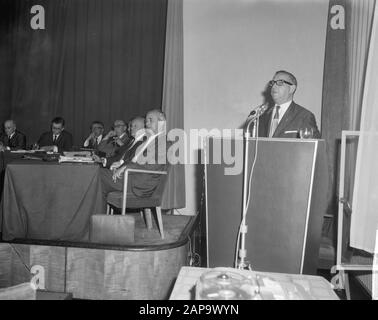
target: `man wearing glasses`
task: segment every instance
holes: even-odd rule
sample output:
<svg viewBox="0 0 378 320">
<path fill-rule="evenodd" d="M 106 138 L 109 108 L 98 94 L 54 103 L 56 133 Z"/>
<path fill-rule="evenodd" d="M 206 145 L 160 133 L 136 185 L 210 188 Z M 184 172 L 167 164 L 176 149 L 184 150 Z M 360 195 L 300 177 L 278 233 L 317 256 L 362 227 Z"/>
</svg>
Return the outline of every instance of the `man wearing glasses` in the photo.
<svg viewBox="0 0 378 320">
<path fill-rule="evenodd" d="M 103 138 L 104 126 L 104 124 L 100 121 L 93 121 L 90 128 L 91 129 L 91 133 L 90 134 L 84 142 L 83 145 L 84 148 L 97 149 L 98 146 L 101 142 Z"/>
<path fill-rule="evenodd" d="M 64 125 L 65 127 L 65 120 L 61 117 L 55 117 L 51 122 L 51 131 L 43 133 L 39 139 L 35 147 L 47 151 L 59 152 L 60 153 L 64 151 L 69 151 L 72 149 L 73 141 L 72 134 L 65 130 Z"/>
<path fill-rule="evenodd" d="M 269 83 L 271 96 L 275 105 L 271 107 L 260 117 L 259 124 L 259 137 L 286 138 L 301 138 L 300 133 L 307 129 L 311 136 L 308 137 L 318 139 L 320 138 L 320 133 L 317 127 L 316 120 L 314 114 L 308 110 L 300 106 L 293 101 L 293 97 L 297 87 L 297 81 L 294 75 L 286 71 L 281 70 L 276 72 L 273 78 Z"/>
<path fill-rule="evenodd" d="M 124 145 L 129 143 L 130 138 L 127 133 L 127 127 L 126 123 L 122 120 L 115 120 L 112 130 L 108 132 L 106 136 L 102 140 L 98 146 L 98 151 L 102 152 L 106 157 L 110 157 L 115 155 L 116 150 Z"/>
</svg>

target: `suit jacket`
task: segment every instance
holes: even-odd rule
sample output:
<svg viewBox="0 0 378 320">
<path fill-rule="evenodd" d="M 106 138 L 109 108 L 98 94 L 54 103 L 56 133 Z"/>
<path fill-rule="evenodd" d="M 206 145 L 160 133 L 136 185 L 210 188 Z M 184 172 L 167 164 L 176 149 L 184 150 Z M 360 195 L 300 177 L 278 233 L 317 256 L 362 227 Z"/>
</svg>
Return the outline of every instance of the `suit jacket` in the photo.
<svg viewBox="0 0 378 320">
<path fill-rule="evenodd" d="M 319 130 L 318 130 L 315 117 L 313 113 L 299 105 L 294 102 L 292 102 L 279 123 L 273 135 L 273 138 L 299 138 L 299 129 L 304 128 L 312 128 L 314 133 L 313 138 L 318 139 L 321 137 Z M 270 107 L 260 118 L 259 123 L 259 137 L 268 137 L 269 135 L 270 126 L 272 115 L 274 108 Z M 289 133 L 286 131 L 298 131 Z"/>
<path fill-rule="evenodd" d="M 97 142 L 92 139 L 89 140 L 89 142 L 88 146 L 84 146 L 84 142 L 83 144 L 83 148 L 93 149 L 97 150 L 99 145 L 102 141 L 103 137 L 102 135 L 100 143 L 97 143 Z"/>
<path fill-rule="evenodd" d="M 120 146 L 114 142 L 114 139 L 110 138 L 109 139 L 101 141 L 97 148 L 97 150 L 103 153 L 105 153 L 106 157 L 111 157 L 115 155 L 117 150 L 124 146 Z M 130 137 L 126 134 L 124 134 L 124 135 L 121 139 L 121 140 L 124 144 L 125 145 L 129 145 L 130 141 Z"/>
<path fill-rule="evenodd" d="M 149 170 L 153 170 L 160 171 L 167 170 L 167 146 L 166 135 L 159 135 L 150 143 L 144 154 L 144 160 L 148 160 L 145 164 L 140 161 L 135 163 L 133 162 L 128 162 L 126 167 L 131 168 Z M 158 174 L 141 174 L 129 173 L 129 179 L 128 184 L 131 192 L 138 197 L 150 197 L 158 186 L 161 180 L 166 177 Z M 153 152 L 151 152 L 153 148 Z"/>
<path fill-rule="evenodd" d="M 26 136 L 22 133 L 17 130 L 16 130 L 13 136 L 12 136 L 10 140 L 7 135 L 5 133 L 1 135 L 0 140 L 3 144 L 5 147 L 9 147 L 12 150 L 26 149 Z"/>
<path fill-rule="evenodd" d="M 114 155 L 106 158 L 106 167 L 109 168 L 113 163 L 121 160 L 121 159 L 125 162 L 130 162 L 134 156 L 137 149 L 143 142 L 143 140 L 137 141 L 133 146 L 133 143 L 135 139 L 131 137 L 128 143 L 124 144 L 123 146 L 116 150 Z"/>
<path fill-rule="evenodd" d="M 73 142 L 72 134 L 65 130 L 63 130 L 54 144 L 53 139 L 53 135 L 52 131 L 46 132 L 42 134 L 38 141 L 38 145 L 41 147 L 46 146 L 50 146 L 54 145 L 58 147 L 58 152 L 68 151 L 72 149 Z"/>
</svg>

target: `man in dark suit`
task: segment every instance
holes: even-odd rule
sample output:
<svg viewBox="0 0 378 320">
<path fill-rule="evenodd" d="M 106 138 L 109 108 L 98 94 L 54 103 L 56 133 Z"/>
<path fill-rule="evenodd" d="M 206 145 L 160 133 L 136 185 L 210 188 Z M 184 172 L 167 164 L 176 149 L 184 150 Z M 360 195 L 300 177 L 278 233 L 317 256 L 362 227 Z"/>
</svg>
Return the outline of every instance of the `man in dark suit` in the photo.
<svg viewBox="0 0 378 320">
<path fill-rule="evenodd" d="M 308 129 L 312 131 L 312 138 L 319 139 L 321 136 L 317 126 L 315 117 L 313 113 L 301 106 L 297 104 L 293 101 L 293 97 L 296 91 L 297 85 L 297 81 L 294 75 L 286 71 L 281 70 L 281 71 L 276 72 L 273 78 L 269 83 L 271 96 L 274 102 L 274 106 L 272 106 L 259 118 L 259 131 L 258 135 L 261 137 L 284 138 L 299 138 L 301 130 Z"/>
<path fill-rule="evenodd" d="M 165 123 L 166 122 L 164 113 L 159 110 L 155 109 L 147 112 L 145 126 L 148 139 L 141 144 L 136 150 L 134 156 L 115 170 L 103 169 L 101 171 L 102 189 L 105 208 L 107 194 L 112 191 L 123 191 L 123 185 L 124 173 L 127 168 L 154 170 L 165 170 L 167 159 Z M 138 198 L 149 197 L 154 192 L 160 181 L 162 175 L 141 174 L 129 175 L 127 195 L 128 193 L 128 197 Z"/>
<path fill-rule="evenodd" d="M 37 145 L 38 143 L 39 148 L 48 151 L 58 152 L 69 151 L 72 149 L 73 141 L 71 133 L 70 133 L 64 129 L 65 121 L 62 117 L 55 117 L 51 122 L 51 131 L 43 133 L 39 139 Z"/>
<path fill-rule="evenodd" d="M 16 150 L 25 149 L 26 147 L 26 136 L 22 133 L 16 129 L 16 124 L 14 120 L 6 120 L 4 123 L 4 129 L 5 133 L 0 136 L 0 151 L 5 150 Z"/>
<path fill-rule="evenodd" d="M 102 140 L 98 147 L 98 151 L 106 155 L 106 157 L 114 156 L 117 149 L 118 149 L 124 145 L 130 143 L 130 138 L 127 133 L 127 127 L 126 123 L 122 120 L 115 120 L 112 130 L 108 132 L 106 136 Z"/>
<path fill-rule="evenodd" d="M 93 156 L 93 159 L 97 162 L 102 163 L 103 167 L 105 167 L 111 170 L 115 170 L 119 167 L 125 162 L 131 161 L 134 156 L 137 149 L 144 141 L 146 137 L 144 126 L 145 119 L 142 117 L 137 117 L 132 119 L 130 123 L 130 140 L 118 149 L 116 150 L 114 155 L 109 157 L 101 157 L 101 158 L 96 155 Z"/>
<path fill-rule="evenodd" d="M 84 148 L 94 149 L 97 150 L 98 146 L 101 142 L 103 138 L 104 126 L 104 124 L 100 121 L 93 121 L 90 128 L 91 129 L 91 133 L 90 134 L 84 142 L 83 145 Z"/>
</svg>

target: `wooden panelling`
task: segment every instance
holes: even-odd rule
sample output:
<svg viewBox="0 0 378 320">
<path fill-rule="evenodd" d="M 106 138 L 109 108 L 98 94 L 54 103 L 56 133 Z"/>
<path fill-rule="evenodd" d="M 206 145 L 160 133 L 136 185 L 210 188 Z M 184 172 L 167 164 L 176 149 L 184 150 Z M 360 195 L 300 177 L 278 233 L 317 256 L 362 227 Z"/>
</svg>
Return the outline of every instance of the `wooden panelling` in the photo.
<svg viewBox="0 0 378 320">
<path fill-rule="evenodd" d="M 0 246 L 0 288 L 5 288 L 13 286 L 30 281 L 31 275 L 29 270 L 30 266 L 29 261 L 29 246 L 15 244 L 1 243 Z"/>
<path fill-rule="evenodd" d="M 0 289 L 0 300 L 36 300 L 36 290 L 32 288 L 32 287 L 29 282 L 26 282 L 21 284 L 3 289 Z"/>
<path fill-rule="evenodd" d="M 106 250 L 75 248 L 68 248 L 67 257 L 67 292 L 72 292 L 74 298 L 91 299 L 167 299 L 171 289 L 178 274 L 180 269 L 185 263 L 187 252 L 187 246 L 185 245 L 180 247 L 172 249 L 155 251 L 143 251 L 139 252 Z"/>
<path fill-rule="evenodd" d="M 43 266 L 45 282 L 45 286 L 46 290 L 64 292 L 65 259 L 65 247 L 43 246 L 16 244 L 0 243 L 0 288 L 3 288 L 17 285 L 21 283 L 30 282 L 32 276 L 30 272 L 30 268 L 35 265 Z"/>
</svg>

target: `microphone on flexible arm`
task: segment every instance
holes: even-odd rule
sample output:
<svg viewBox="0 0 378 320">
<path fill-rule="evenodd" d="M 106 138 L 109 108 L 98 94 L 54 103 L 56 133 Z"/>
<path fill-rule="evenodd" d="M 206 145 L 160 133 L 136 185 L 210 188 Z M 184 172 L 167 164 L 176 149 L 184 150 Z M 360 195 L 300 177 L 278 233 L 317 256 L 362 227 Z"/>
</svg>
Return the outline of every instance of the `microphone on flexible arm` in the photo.
<svg viewBox="0 0 378 320">
<path fill-rule="evenodd" d="M 251 123 L 255 121 L 257 119 L 264 113 L 266 112 L 269 106 L 268 103 L 265 103 L 257 107 L 253 110 L 251 112 L 247 118 L 246 120 L 246 124 L 245 129 L 246 133 L 248 133 L 250 132 L 249 128 Z"/>
<path fill-rule="evenodd" d="M 246 224 L 247 207 L 249 203 L 248 169 L 249 157 L 249 145 L 248 140 L 250 137 L 250 132 L 249 128 L 252 122 L 254 125 L 252 133 L 252 138 L 258 138 L 258 133 L 259 119 L 262 114 L 268 110 L 269 104 L 265 103 L 253 109 L 247 118 L 244 132 L 243 137 L 243 185 L 242 208 L 242 220 L 240 224 L 238 238 L 240 237 L 240 243 L 241 244 L 237 243 L 238 247 L 239 258 L 240 258 L 238 263 L 235 262 L 237 268 L 242 269 L 246 269 L 249 265 L 246 260 L 247 255 L 247 251 L 245 246 L 246 236 L 247 231 L 248 233 L 248 228 Z M 254 165 L 252 165 L 251 173 L 250 178 L 252 175 Z M 255 149 L 255 156 L 256 158 L 257 149 Z M 255 145 L 257 148 L 257 139 Z"/>
</svg>

